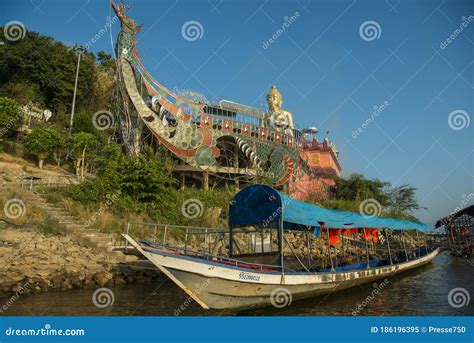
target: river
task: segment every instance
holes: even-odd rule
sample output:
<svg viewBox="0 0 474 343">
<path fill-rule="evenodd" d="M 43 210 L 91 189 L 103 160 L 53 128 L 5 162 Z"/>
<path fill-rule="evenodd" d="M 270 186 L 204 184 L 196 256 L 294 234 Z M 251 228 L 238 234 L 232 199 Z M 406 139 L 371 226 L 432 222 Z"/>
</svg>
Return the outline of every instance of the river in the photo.
<svg viewBox="0 0 474 343">
<path fill-rule="evenodd" d="M 432 263 L 409 272 L 390 277 L 383 288 L 378 288 L 378 294 L 375 294 L 376 284 L 367 284 L 325 296 L 293 302 L 290 306 L 281 309 L 270 307 L 235 313 L 216 311 L 205 311 L 193 302 L 170 281 L 164 277 L 156 283 L 118 286 L 112 289 L 114 301 L 111 306 L 100 308 L 94 305 L 92 299 L 94 289 L 80 289 L 65 291 L 53 291 L 37 294 L 23 294 L 10 303 L 2 315 L 34 315 L 38 316 L 67 315 L 142 315 L 149 316 L 176 315 L 180 306 L 179 315 L 305 315 L 310 316 L 353 315 L 358 307 L 357 315 L 424 315 L 451 315 L 474 315 L 474 298 L 468 304 L 459 308 L 452 307 L 448 301 L 448 293 L 455 288 L 463 288 L 474 297 L 474 259 L 453 258 L 446 252 L 434 259 Z M 0 299 L 0 305 L 6 304 L 8 299 L 4 297 Z"/>
</svg>

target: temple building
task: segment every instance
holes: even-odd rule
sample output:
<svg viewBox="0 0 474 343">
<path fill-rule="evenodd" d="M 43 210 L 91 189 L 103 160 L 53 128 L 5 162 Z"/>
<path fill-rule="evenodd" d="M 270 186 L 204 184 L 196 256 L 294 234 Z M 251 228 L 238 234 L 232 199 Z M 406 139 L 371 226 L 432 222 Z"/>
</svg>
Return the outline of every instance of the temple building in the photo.
<svg viewBox="0 0 474 343">
<path fill-rule="evenodd" d="M 204 189 L 228 187 L 242 188 L 250 184 L 263 181 L 300 199 L 312 197 L 319 201 L 330 197 L 334 182 L 331 178 L 340 174 L 340 167 L 336 148 L 326 137 L 321 144 L 312 136 L 318 131 L 313 128 L 299 131 L 294 124 L 293 114 L 282 108 L 283 98 L 275 85 L 271 86 L 266 97 L 268 109 L 264 110 L 226 100 L 211 102 L 197 92 L 191 91 L 175 93 L 153 78 L 142 63 L 136 44 L 136 36 L 142 29 L 126 13 L 126 7 L 122 4 L 116 5 L 111 3 L 121 23 L 121 30 L 116 44 L 117 62 L 120 81 L 118 85 L 121 102 L 119 119 L 124 149 L 130 154 L 139 154 L 142 132 L 151 133 L 154 141 L 169 151 L 177 161 L 174 172 L 182 187 L 195 185 Z"/>
</svg>

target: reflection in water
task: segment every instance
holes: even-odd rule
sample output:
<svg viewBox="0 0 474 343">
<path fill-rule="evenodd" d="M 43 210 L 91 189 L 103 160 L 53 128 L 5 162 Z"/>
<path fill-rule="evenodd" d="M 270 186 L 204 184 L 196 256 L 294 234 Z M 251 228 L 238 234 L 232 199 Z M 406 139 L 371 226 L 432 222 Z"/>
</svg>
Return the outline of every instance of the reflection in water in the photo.
<svg viewBox="0 0 474 343">
<path fill-rule="evenodd" d="M 369 284 L 315 298 L 296 301 L 286 308 L 280 309 L 269 307 L 244 311 L 238 313 L 202 310 L 199 305 L 193 302 L 170 281 L 164 278 L 156 284 L 128 285 L 113 288 L 115 300 L 111 307 L 101 309 L 94 306 L 92 299 L 93 289 L 82 289 L 67 291 L 55 291 L 38 294 L 21 295 L 2 315 L 167 315 L 172 316 L 176 313 L 183 315 L 344 315 L 352 315 L 358 305 L 362 305 L 358 315 L 474 315 L 474 300 L 467 306 L 460 308 L 452 308 L 448 302 L 448 294 L 451 289 L 458 287 L 464 287 L 474 299 L 474 264 L 472 259 L 453 258 L 445 252 L 436 258 L 433 263 L 406 273 L 390 277 L 387 284 L 374 296 L 374 284 Z M 7 298 L 1 298 L 0 305 L 6 304 Z"/>
</svg>

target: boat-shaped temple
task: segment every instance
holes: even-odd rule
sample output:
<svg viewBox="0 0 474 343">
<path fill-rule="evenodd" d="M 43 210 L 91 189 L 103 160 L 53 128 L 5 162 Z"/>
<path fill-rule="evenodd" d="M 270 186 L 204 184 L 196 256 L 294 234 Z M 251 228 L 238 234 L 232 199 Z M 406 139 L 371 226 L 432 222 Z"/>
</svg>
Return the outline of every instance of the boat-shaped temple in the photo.
<svg viewBox="0 0 474 343">
<path fill-rule="evenodd" d="M 121 23 L 121 28 L 116 45 L 119 86 L 123 105 L 119 116 L 124 144 L 130 154 L 137 153 L 143 123 L 161 145 L 169 151 L 178 162 L 174 170 L 183 186 L 197 185 L 206 189 L 211 185 L 215 187 L 231 184 L 241 188 L 263 178 L 279 189 L 284 189 L 294 196 L 301 199 L 310 194 L 316 194 L 323 199 L 329 197 L 334 182 L 331 176 L 338 176 L 341 170 L 335 145 L 326 138 L 320 143 L 315 136 L 318 130 L 313 126 L 299 131 L 294 122 L 292 113 L 282 108 L 283 97 L 275 86 L 271 86 L 266 97 L 268 109 L 259 109 L 232 101 L 224 100 L 211 102 L 198 92 L 192 91 L 174 92 L 153 78 L 142 63 L 136 44 L 136 37 L 141 28 L 126 13 L 126 6 L 122 3 L 116 5 L 111 3 Z"/>
<path fill-rule="evenodd" d="M 236 309 L 270 305 L 283 307 L 293 300 L 321 295 L 381 279 L 412 269 L 430 262 L 440 251 L 428 248 L 421 237 L 428 229 L 424 223 L 375 216 L 371 217 L 351 212 L 330 210 L 296 200 L 268 186 L 257 184 L 242 189 L 229 203 L 229 229 L 218 229 L 135 223 L 130 223 L 124 236 L 136 251 L 142 254 L 205 309 Z M 418 237 L 417 245 L 408 245 L 409 238 Z M 315 252 L 315 242 L 319 242 L 319 253 Z"/>
</svg>

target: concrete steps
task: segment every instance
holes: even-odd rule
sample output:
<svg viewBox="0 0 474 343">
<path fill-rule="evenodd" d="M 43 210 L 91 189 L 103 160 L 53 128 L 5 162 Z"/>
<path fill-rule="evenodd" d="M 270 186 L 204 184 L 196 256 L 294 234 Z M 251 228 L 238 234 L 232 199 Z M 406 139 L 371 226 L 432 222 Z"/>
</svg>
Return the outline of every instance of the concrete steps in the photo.
<svg viewBox="0 0 474 343">
<path fill-rule="evenodd" d="M 91 248 L 120 262 L 130 262 L 138 260 L 137 256 L 124 254 L 123 252 L 114 250 L 117 237 L 113 234 L 103 233 L 91 228 L 87 223 L 71 214 L 64 208 L 56 204 L 48 203 L 47 199 L 37 193 L 26 190 L 0 188 L 0 195 L 6 195 L 14 192 L 15 196 L 23 200 L 27 207 L 30 206 L 36 207 L 45 213 L 56 223 L 56 227 L 58 231 L 69 236 L 80 245 Z"/>
</svg>

